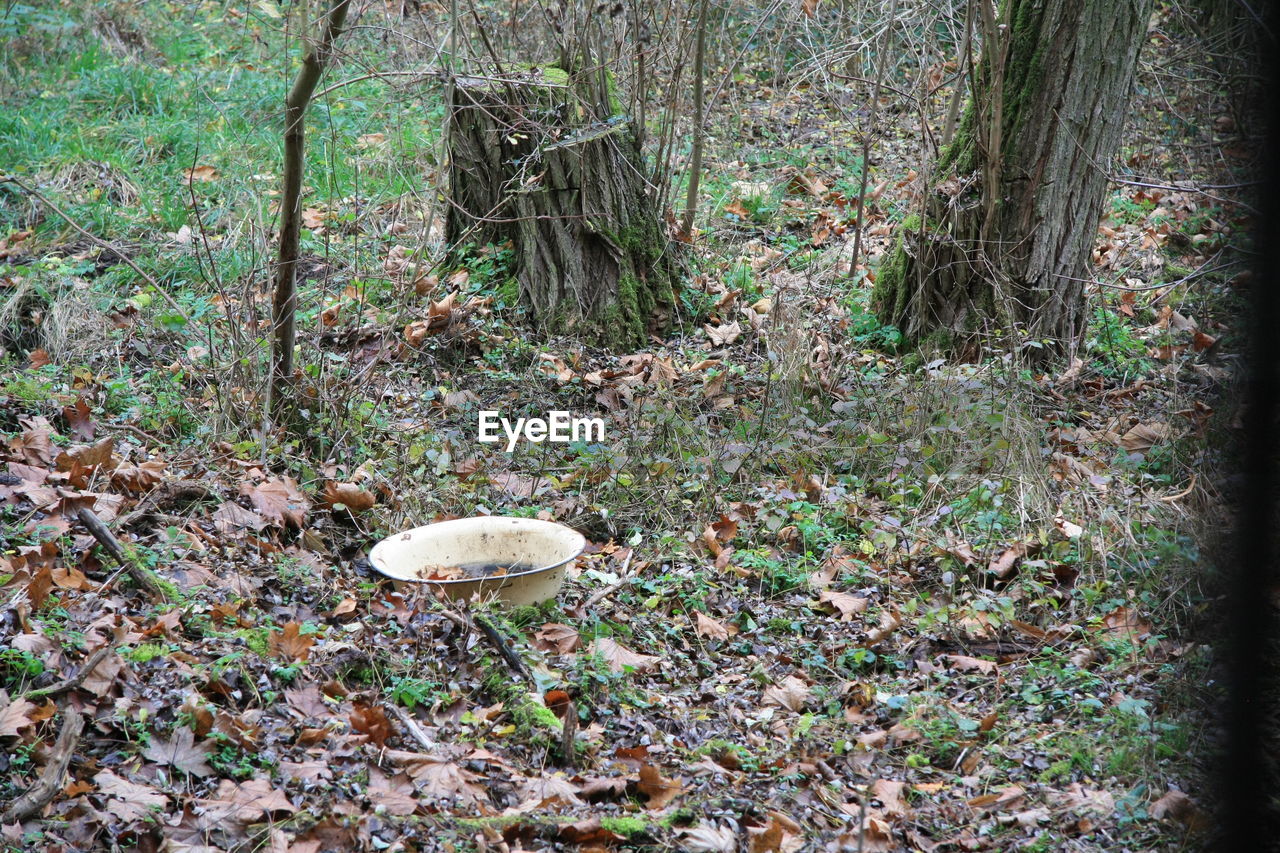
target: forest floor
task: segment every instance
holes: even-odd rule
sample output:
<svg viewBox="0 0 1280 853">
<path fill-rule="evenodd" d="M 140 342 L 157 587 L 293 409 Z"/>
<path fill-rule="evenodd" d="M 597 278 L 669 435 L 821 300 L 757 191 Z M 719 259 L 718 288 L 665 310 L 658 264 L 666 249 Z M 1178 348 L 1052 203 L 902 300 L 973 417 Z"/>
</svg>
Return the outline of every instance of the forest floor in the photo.
<svg viewBox="0 0 1280 853">
<path fill-rule="evenodd" d="M 428 187 L 443 108 L 418 88 L 357 80 L 314 108 L 302 318 L 306 431 L 292 439 L 260 431 L 278 103 L 284 84 L 273 5 L 153 4 L 148 16 L 129 4 L 12 6 L 0 18 L 0 160 L 24 185 L 0 184 L 0 461 L 0 803 L 27 791 L 55 759 L 55 740 L 74 714 L 86 719 L 54 797 L 32 816 L 2 820 L 0 840 L 11 849 L 274 850 L 1188 850 L 1208 822 L 1204 775 L 1215 739 L 1214 636 L 1195 629 L 1212 615 L 1211 536 L 1222 526 L 1221 441 L 1231 433 L 1247 208 L 1231 196 L 1250 165 L 1247 127 L 1196 40 L 1169 11 L 1154 18 L 1129 132 L 1097 246 L 1089 335 L 1072 361 L 1044 374 L 999 357 L 973 365 L 896 352 L 898 337 L 866 308 L 877 261 L 921 192 L 922 113 L 936 135 L 950 88 L 939 88 L 922 111 L 899 91 L 877 108 L 862 262 L 850 269 L 867 87 L 831 81 L 797 36 L 794 68 L 745 57 L 715 103 L 699 234 L 672 335 L 625 355 L 530 335 L 509 295 L 509 251 L 494 247 L 441 267 Z M 383 535 L 436 519 L 490 513 L 555 519 L 590 539 L 558 599 L 536 608 L 450 605 L 379 578 L 363 557 Z M 476 442 L 477 410 L 539 416 L 554 408 L 606 420 L 605 441 L 504 447 Z M 161 582 L 154 596 L 131 582 L 77 519 L 90 507 Z M 376 35 L 355 33 L 346 45 L 350 67 L 397 68 Z M 577 716 L 572 749 L 561 738 L 566 708 Z M 523 660 L 527 680 L 504 664 L 499 645 Z M 103 250 L 57 212 L 117 249 Z"/>
</svg>

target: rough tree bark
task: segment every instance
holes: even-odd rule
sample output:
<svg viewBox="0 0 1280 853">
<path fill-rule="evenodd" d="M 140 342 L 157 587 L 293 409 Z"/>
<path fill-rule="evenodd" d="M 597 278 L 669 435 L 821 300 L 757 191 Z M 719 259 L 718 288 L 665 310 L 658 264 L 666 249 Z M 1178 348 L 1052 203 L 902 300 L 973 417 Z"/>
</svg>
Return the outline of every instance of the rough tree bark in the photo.
<svg viewBox="0 0 1280 853">
<path fill-rule="evenodd" d="M 942 154 L 922 211 L 901 224 L 898 242 L 878 272 L 872 303 L 882 321 L 899 327 L 907 340 L 971 354 L 996 332 L 1025 334 L 1033 360 L 1076 343 L 1085 328 L 1084 283 L 1090 279 L 1091 251 L 1106 189 L 1106 171 L 1120 142 L 1138 54 L 1147 29 L 1150 0 L 1004 0 L 998 21 L 990 3 L 979 3 L 984 39 L 972 94 L 955 137 Z"/>
<path fill-rule="evenodd" d="M 301 216 L 301 194 L 303 181 L 305 144 L 305 115 L 316 86 L 332 55 L 334 43 L 342 32 L 351 0 L 335 0 L 326 13 L 320 37 L 310 43 L 286 101 L 284 140 L 284 172 L 281 199 L 281 221 L 273 300 L 273 344 L 270 407 L 274 415 L 279 415 L 292 399 L 293 359 L 296 336 L 296 268 L 299 255 Z"/>
<path fill-rule="evenodd" d="M 445 236 L 450 244 L 513 243 L 520 298 L 542 330 L 571 330 L 585 338 L 620 347 L 640 345 L 669 318 L 679 266 L 653 199 L 647 192 L 640 152 L 632 126 L 622 113 L 606 74 L 591 71 L 576 79 L 557 67 L 543 67 L 506 75 L 501 79 L 469 77 L 457 79 L 449 129 L 450 201 Z"/>
</svg>

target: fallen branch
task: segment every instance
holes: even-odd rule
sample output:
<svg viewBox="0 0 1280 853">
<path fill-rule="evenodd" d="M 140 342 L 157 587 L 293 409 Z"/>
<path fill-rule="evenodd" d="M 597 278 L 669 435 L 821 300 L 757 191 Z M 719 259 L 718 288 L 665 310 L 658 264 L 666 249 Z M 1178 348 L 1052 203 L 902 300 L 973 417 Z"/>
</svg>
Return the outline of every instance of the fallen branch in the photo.
<svg viewBox="0 0 1280 853">
<path fill-rule="evenodd" d="M 63 780 L 84 726 L 84 719 L 78 711 L 68 709 L 49 761 L 33 786 L 13 801 L 0 818 L 0 822 L 6 825 L 21 822 L 36 814 L 48 804 L 63 787 Z"/>
<path fill-rule="evenodd" d="M 425 749 L 434 750 L 439 746 L 408 713 L 405 709 L 393 703 L 387 706 L 414 739 Z"/>
<path fill-rule="evenodd" d="M 89 508 L 81 508 L 77 514 L 78 518 L 95 538 L 130 577 L 154 599 L 167 600 L 167 596 L 152 572 L 140 563 L 134 555 L 130 554 L 99 518 Z"/>
<path fill-rule="evenodd" d="M 561 758 L 563 767 L 567 769 L 576 769 L 576 757 L 577 711 L 575 703 L 571 700 L 565 704 L 562 725 L 560 745 Z"/>
<path fill-rule="evenodd" d="M 533 684 L 533 677 L 522 659 L 496 629 L 488 622 L 478 616 L 473 615 L 472 619 L 490 643 L 497 650 L 512 672 L 521 677 L 526 683 Z"/>
<path fill-rule="evenodd" d="M 29 700 L 37 698 L 47 697 L 77 688 L 85 681 L 88 676 L 114 648 L 114 644 L 108 643 L 91 654 L 78 671 L 76 675 L 66 678 L 49 686 L 32 690 L 23 694 L 22 698 Z"/>
</svg>

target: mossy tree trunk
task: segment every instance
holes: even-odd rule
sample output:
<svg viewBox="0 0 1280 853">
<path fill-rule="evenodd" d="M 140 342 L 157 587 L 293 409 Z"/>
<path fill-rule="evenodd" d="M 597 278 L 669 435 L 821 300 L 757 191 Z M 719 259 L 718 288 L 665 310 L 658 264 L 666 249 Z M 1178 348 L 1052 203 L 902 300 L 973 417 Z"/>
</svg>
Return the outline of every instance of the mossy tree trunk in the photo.
<svg viewBox="0 0 1280 853">
<path fill-rule="evenodd" d="M 997 19 L 989 4 L 982 2 L 984 40 L 973 92 L 955 137 L 941 157 L 921 214 L 901 224 L 898 243 L 879 269 L 872 301 L 881 321 L 897 326 L 909 342 L 933 341 L 963 354 L 973 354 L 986 342 L 1017 330 L 1031 346 L 1030 355 L 1059 352 L 1077 342 L 1085 327 L 1084 286 L 1091 277 L 1091 252 L 1107 187 L 1106 172 L 1120 142 L 1139 51 L 1147 29 L 1150 0 L 1004 0 Z"/>
<path fill-rule="evenodd" d="M 661 218 L 647 189 L 639 148 L 630 122 L 619 111 L 610 81 L 592 73 L 581 81 L 554 67 L 503 75 L 503 79 L 461 78 L 457 81 L 449 130 L 450 196 L 445 238 L 452 244 L 513 243 L 521 299 L 540 328 L 547 331 L 572 331 L 587 339 L 620 347 L 638 346 L 668 321 L 679 267 Z"/>
</svg>

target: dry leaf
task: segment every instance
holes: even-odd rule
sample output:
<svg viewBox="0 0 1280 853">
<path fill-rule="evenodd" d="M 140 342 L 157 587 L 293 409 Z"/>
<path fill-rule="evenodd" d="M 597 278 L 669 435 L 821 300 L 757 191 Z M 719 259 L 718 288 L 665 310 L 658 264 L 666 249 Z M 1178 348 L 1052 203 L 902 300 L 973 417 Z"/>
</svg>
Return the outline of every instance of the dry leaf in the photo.
<svg viewBox="0 0 1280 853">
<path fill-rule="evenodd" d="M 610 638 L 600 637 L 595 640 L 591 647 L 591 652 L 600 656 L 614 673 L 624 672 L 629 668 L 636 672 L 644 672 L 654 670 L 661 659 L 657 657 L 637 653 Z"/>
<path fill-rule="evenodd" d="M 536 632 L 533 645 L 538 649 L 559 654 L 568 654 L 579 648 L 581 642 L 579 634 L 575 628 L 561 623 L 546 623 Z"/>
<path fill-rule="evenodd" d="M 241 488 L 241 493 L 247 495 L 261 516 L 270 523 L 281 527 L 288 526 L 299 528 L 304 526 L 309 503 L 302 494 L 296 482 L 288 476 L 281 478 L 273 478 L 259 484 L 251 486 L 247 484 Z"/>
<path fill-rule="evenodd" d="M 846 592 L 823 589 L 820 594 L 820 601 L 831 606 L 840 613 L 840 622 L 851 621 L 854 615 L 865 612 L 868 606 L 868 599 L 861 596 L 856 596 Z"/>
<path fill-rule="evenodd" d="M 714 326 L 705 323 L 704 328 L 713 346 L 726 346 L 735 342 L 743 334 L 740 325 L 736 320 L 731 323 Z"/>
<path fill-rule="evenodd" d="M 873 797 L 881 802 L 886 813 L 896 816 L 901 816 L 907 814 L 907 806 L 902 797 L 902 793 L 905 786 L 903 782 L 885 779 L 877 779 L 872 786 L 871 793 Z"/>
<path fill-rule="evenodd" d="M 678 830 L 681 837 L 680 848 L 691 853 L 735 853 L 738 848 L 736 835 L 733 830 L 727 827 L 719 827 L 705 823 L 693 828 Z"/>
<path fill-rule="evenodd" d="M 727 640 L 732 635 L 729 627 L 700 611 L 695 611 L 695 630 L 701 636 L 715 640 Z"/>
<path fill-rule="evenodd" d="M 793 675 L 785 678 L 781 684 L 774 685 L 765 689 L 762 699 L 762 704 L 778 706 L 796 712 L 800 712 L 808 700 L 811 693 L 809 685 L 802 680 Z"/>
<path fill-rule="evenodd" d="M 380 747 L 384 746 L 387 739 L 392 733 L 391 725 L 385 713 L 381 707 L 360 702 L 355 702 L 349 718 L 352 727 L 356 732 L 367 735 L 374 745 Z"/>
<path fill-rule="evenodd" d="M 1167 438 L 1170 432 L 1168 424 L 1157 422 L 1139 423 L 1126 432 L 1119 440 L 1120 445 L 1129 453 L 1141 453 Z"/>
<path fill-rule="evenodd" d="M 993 674 L 998 670 L 995 662 L 968 656 L 952 654 L 945 654 L 941 657 L 947 661 L 956 669 L 962 672 L 979 672 L 983 674 Z"/>
<path fill-rule="evenodd" d="M 196 744 L 194 738 L 194 734 L 188 727 L 176 728 L 168 741 L 153 737 L 152 742 L 143 753 L 145 757 L 159 764 L 170 766 L 187 774 L 204 777 L 213 774 L 213 770 L 206 761 L 213 748 L 212 744 L 206 741 Z"/>
<path fill-rule="evenodd" d="M 169 802 L 168 798 L 152 787 L 131 782 L 117 775 L 109 769 L 104 769 L 93 777 L 100 794 L 107 798 L 105 809 L 127 824 L 150 817 L 156 812 L 167 809 Z"/>
<path fill-rule="evenodd" d="M 34 724 L 32 717 L 36 707 L 33 703 L 25 699 L 20 698 L 0 707 L 0 737 L 17 737 L 20 731 Z"/>
<path fill-rule="evenodd" d="M 315 641 L 315 634 L 301 634 L 301 624 L 297 622 L 288 622 L 280 630 L 272 632 L 268 638 L 268 650 L 274 656 L 293 661 L 307 661 L 311 648 Z"/>
<path fill-rule="evenodd" d="M 209 182 L 217 180 L 221 174 L 213 167 L 206 165 L 197 165 L 183 170 L 182 173 L 185 183 L 190 183 L 194 181 L 201 182 Z"/>
<path fill-rule="evenodd" d="M 363 512 L 369 510 L 375 505 L 376 497 L 373 493 L 365 490 L 357 484 L 351 483 L 338 483 L 334 481 L 326 481 L 322 495 L 322 505 L 328 509 L 332 509 L 339 504 L 353 512 Z"/>
<path fill-rule="evenodd" d="M 651 764 L 646 764 L 639 770 L 639 777 L 638 790 L 648 798 L 647 807 L 654 810 L 663 808 L 682 792 L 682 784 L 679 779 L 668 779 L 663 777 L 657 767 Z"/>
</svg>

